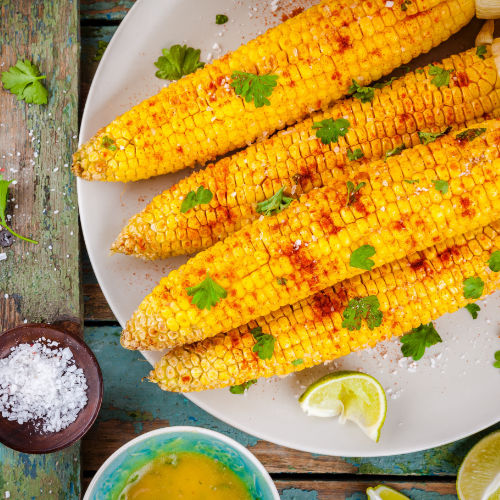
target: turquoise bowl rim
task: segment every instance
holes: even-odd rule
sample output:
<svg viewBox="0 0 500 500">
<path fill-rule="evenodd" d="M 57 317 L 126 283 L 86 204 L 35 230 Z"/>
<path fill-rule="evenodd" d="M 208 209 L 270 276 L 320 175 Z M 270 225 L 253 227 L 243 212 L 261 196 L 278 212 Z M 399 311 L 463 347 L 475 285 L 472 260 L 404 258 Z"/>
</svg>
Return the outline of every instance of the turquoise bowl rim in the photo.
<svg viewBox="0 0 500 500">
<path fill-rule="evenodd" d="M 200 427 L 190 426 L 175 426 L 171 427 L 166 427 L 154 430 L 141 435 L 128 442 L 113 453 L 102 465 L 97 472 L 89 485 L 82 500 L 90 500 L 99 499 L 98 494 L 102 485 L 101 482 L 106 473 L 110 473 L 113 469 L 113 463 L 127 453 L 129 449 L 138 444 L 149 439 L 159 436 L 163 436 L 171 434 L 200 434 L 229 447 L 241 457 L 247 459 L 253 467 L 256 475 L 263 479 L 271 494 L 273 500 L 280 500 L 280 497 L 272 479 L 269 474 L 259 460 L 246 448 L 236 441 L 221 433 Z"/>
</svg>

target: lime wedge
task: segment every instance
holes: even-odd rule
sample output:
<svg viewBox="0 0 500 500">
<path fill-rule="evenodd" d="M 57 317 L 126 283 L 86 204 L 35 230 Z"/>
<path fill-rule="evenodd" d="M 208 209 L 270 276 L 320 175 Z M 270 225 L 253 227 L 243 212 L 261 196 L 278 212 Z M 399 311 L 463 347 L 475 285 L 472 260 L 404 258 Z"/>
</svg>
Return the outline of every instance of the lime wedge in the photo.
<svg viewBox="0 0 500 500">
<path fill-rule="evenodd" d="M 327 375 L 310 385 L 300 397 L 299 402 L 304 412 L 311 416 L 324 417 L 333 417 L 338 416 L 340 423 L 344 423 L 348 420 L 354 422 L 373 440 L 378 442 L 381 429 L 385 420 L 387 405 L 385 393 L 379 382 L 371 376 L 358 372 L 342 371 Z"/>
<path fill-rule="evenodd" d="M 409 498 L 396 490 L 390 487 L 383 485 L 379 485 L 374 488 L 369 487 L 366 491 L 368 500 L 409 500 Z"/>
<path fill-rule="evenodd" d="M 459 470 L 457 480 L 457 493 L 460 500 L 500 500 L 500 431 L 497 431 L 480 440 L 467 454 Z"/>
</svg>

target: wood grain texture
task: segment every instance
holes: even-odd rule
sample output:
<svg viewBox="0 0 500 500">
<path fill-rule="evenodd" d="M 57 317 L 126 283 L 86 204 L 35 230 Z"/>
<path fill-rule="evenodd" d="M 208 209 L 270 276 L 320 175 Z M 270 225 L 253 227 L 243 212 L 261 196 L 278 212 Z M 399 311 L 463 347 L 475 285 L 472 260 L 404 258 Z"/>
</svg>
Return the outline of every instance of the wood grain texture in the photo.
<svg viewBox="0 0 500 500">
<path fill-rule="evenodd" d="M 120 21 L 134 4 L 135 0 L 80 0 L 80 7 L 81 17 L 83 21 Z"/>
<path fill-rule="evenodd" d="M 38 239 L 39 245 L 17 241 L 6 251 L 7 259 L 0 263 L 0 331 L 18 324 L 25 320 L 50 322 L 63 319 L 81 320 L 79 277 L 78 216 L 76 204 L 75 183 L 69 167 L 72 150 L 76 147 L 79 43 L 78 6 L 76 0 L 5 0 L 1 2 L 0 29 L 0 60 L 3 71 L 15 63 L 18 57 L 27 58 L 34 62 L 47 77 L 44 83 L 49 90 L 49 103 L 43 106 L 27 105 L 5 90 L 0 90 L 0 171 L 6 179 L 15 179 L 18 183 L 11 186 L 9 213 L 12 217 L 12 226 L 18 233 Z M 9 491 L 11 498 L 79 498 L 79 444 L 61 452 L 45 456 L 24 455 L 0 446 L 0 490 Z"/>
</svg>

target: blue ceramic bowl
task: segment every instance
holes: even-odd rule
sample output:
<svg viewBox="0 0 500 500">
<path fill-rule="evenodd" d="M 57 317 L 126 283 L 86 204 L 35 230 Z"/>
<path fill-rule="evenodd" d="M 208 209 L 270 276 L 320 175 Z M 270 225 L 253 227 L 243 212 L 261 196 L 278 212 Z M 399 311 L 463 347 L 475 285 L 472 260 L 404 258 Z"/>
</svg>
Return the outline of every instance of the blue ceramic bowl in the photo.
<svg viewBox="0 0 500 500">
<path fill-rule="evenodd" d="M 279 500 L 279 495 L 273 482 L 266 470 L 253 454 L 240 444 L 224 435 L 213 431 L 196 427 L 178 426 L 160 429 L 146 433 L 132 440 L 120 448 L 106 460 L 94 477 L 85 494 L 84 500 L 114 500 L 122 490 L 130 476 L 137 470 L 160 455 L 179 452 L 197 452 L 217 460 L 236 473 L 246 486 L 252 497 L 262 500 Z"/>
</svg>

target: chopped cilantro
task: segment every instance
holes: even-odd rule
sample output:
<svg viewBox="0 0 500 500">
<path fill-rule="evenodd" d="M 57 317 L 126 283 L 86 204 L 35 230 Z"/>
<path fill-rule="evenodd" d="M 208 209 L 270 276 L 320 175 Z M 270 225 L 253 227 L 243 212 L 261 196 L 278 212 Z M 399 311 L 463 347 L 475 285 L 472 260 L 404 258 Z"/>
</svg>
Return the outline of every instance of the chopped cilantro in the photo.
<svg viewBox="0 0 500 500">
<path fill-rule="evenodd" d="M 495 361 L 493 364 L 494 367 L 496 368 L 500 368 L 500 350 L 498 351 L 496 351 L 494 355 Z"/>
<path fill-rule="evenodd" d="M 258 382 L 257 381 L 256 379 L 253 379 L 238 385 L 231 386 L 229 391 L 233 394 L 242 394 L 252 385 Z"/>
<path fill-rule="evenodd" d="M 474 303 L 470 303 L 465 306 L 465 307 L 469 312 L 471 315 L 473 319 L 476 319 L 478 317 L 478 313 L 480 310 L 480 306 Z"/>
<path fill-rule="evenodd" d="M 409 0 L 403 0 L 403 2 L 401 4 L 401 9 L 402 11 L 406 11 L 409 5 L 411 5 L 411 1 Z"/>
<path fill-rule="evenodd" d="M 184 45 L 173 45 L 168 49 L 166 48 L 162 49 L 162 56 L 154 63 L 158 70 L 155 74 L 157 78 L 172 80 L 177 80 L 184 76 L 194 72 L 198 69 L 204 67 L 204 63 L 199 60 L 200 56 L 200 50 Z"/>
<path fill-rule="evenodd" d="M 257 213 L 260 213 L 267 216 L 275 215 L 288 207 L 293 200 L 294 199 L 283 195 L 284 190 L 283 186 L 277 193 L 266 200 L 258 203 L 256 209 Z"/>
<path fill-rule="evenodd" d="M 374 99 L 374 88 L 366 86 L 361 86 L 352 78 L 352 83 L 348 90 L 348 95 L 352 95 L 354 97 L 358 99 L 363 103 L 370 102 Z"/>
<path fill-rule="evenodd" d="M 390 85 L 393 81 L 397 80 L 397 77 L 391 77 L 390 79 L 384 82 L 378 82 L 373 84 L 372 86 L 377 89 L 381 89 L 386 86 Z"/>
<path fill-rule="evenodd" d="M 456 140 L 464 142 L 464 141 L 468 141 L 469 142 L 473 140 L 478 137 L 485 132 L 486 132 L 486 128 L 475 128 L 473 129 L 468 129 L 456 134 L 455 139 L 456 137 Z"/>
<path fill-rule="evenodd" d="M 408 179 L 404 179 L 404 183 L 405 182 L 409 184 L 412 184 L 419 183 L 420 180 L 418 179 L 411 179 L 413 180 Z"/>
<path fill-rule="evenodd" d="M 207 309 L 209 310 L 219 302 L 219 300 L 227 297 L 227 291 L 213 280 L 207 272 L 206 278 L 199 284 L 195 286 L 186 288 L 188 296 L 192 296 L 192 303 L 200 309 Z"/>
<path fill-rule="evenodd" d="M 316 136 L 321 139 L 323 144 L 329 144 L 332 142 L 337 142 L 340 136 L 344 136 L 347 134 L 350 124 L 350 123 L 347 119 L 341 118 L 334 120 L 331 118 L 318 122 L 314 122 L 312 128 L 316 129 Z"/>
<path fill-rule="evenodd" d="M 467 299 L 477 299 L 481 297 L 483 293 L 484 289 L 484 284 L 483 280 L 479 277 L 471 277 L 463 280 L 463 287 L 464 297 Z"/>
<path fill-rule="evenodd" d="M 27 59 L 23 60 L 19 59 L 14 66 L 12 66 L 6 71 L 2 72 L 2 83 L 5 89 L 16 95 L 18 101 L 24 100 L 27 103 L 42 104 L 46 104 L 48 100 L 48 91 L 42 84 L 40 80 L 45 79 L 46 75 L 41 75 L 39 69 Z"/>
<path fill-rule="evenodd" d="M 38 242 L 34 240 L 24 237 L 20 235 L 15 232 L 7 225 L 6 216 L 7 200 L 8 196 L 9 186 L 13 181 L 8 181 L 3 179 L 2 175 L 0 173 L 0 226 L 2 227 L 14 236 L 29 243 L 38 244 Z"/>
<path fill-rule="evenodd" d="M 112 151 L 116 151 L 117 148 L 114 142 L 116 142 L 108 136 L 104 135 L 102 139 L 101 146 L 107 149 Z"/>
<path fill-rule="evenodd" d="M 373 246 L 369 245 L 363 245 L 352 252 L 350 259 L 350 266 L 353 267 L 366 270 L 371 270 L 375 263 L 370 257 L 374 256 L 376 252 Z"/>
<path fill-rule="evenodd" d="M 367 321 L 368 328 L 372 330 L 377 327 L 382 323 L 383 313 L 379 310 L 380 304 L 378 298 L 374 295 L 363 297 L 358 297 L 351 299 L 343 313 L 344 319 L 341 326 L 351 331 L 354 330 L 360 330 L 363 318 Z"/>
<path fill-rule="evenodd" d="M 347 199 L 346 206 L 350 206 L 351 205 L 356 201 L 357 195 L 360 189 L 366 185 L 366 182 L 362 182 L 358 183 L 355 187 L 354 185 L 351 181 L 347 181 L 346 185 L 347 187 Z"/>
<path fill-rule="evenodd" d="M 484 59 L 486 58 L 484 57 L 487 52 L 486 46 L 484 45 L 478 45 L 476 49 L 476 54 L 479 58 Z"/>
<path fill-rule="evenodd" d="M 213 193 L 209 189 L 205 189 L 203 186 L 199 186 L 196 192 L 195 191 L 191 191 L 187 194 L 182 203 L 180 209 L 181 213 L 185 213 L 196 206 L 203 204 L 209 204 L 213 197 Z"/>
<path fill-rule="evenodd" d="M 422 144 L 426 145 L 434 141 L 448 133 L 451 129 L 451 127 L 447 127 L 444 131 L 440 132 L 433 133 L 429 132 L 424 132 L 418 131 L 418 135 Z"/>
<path fill-rule="evenodd" d="M 411 330 L 411 332 L 401 337 L 401 343 L 403 344 L 401 347 L 402 354 L 406 357 L 411 357 L 416 361 L 420 360 L 424 354 L 427 347 L 430 347 L 438 343 L 442 342 L 442 340 L 432 323 L 428 323 L 428 324 L 420 326 Z"/>
<path fill-rule="evenodd" d="M 418 69 L 417 70 L 416 68 L 415 73 L 419 74 L 423 74 L 425 73 L 424 69 L 420 68 Z"/>
<path fill-rule="evenodd" d="M 246 102 L 250 102 L 253 100 L 256 108 L 271 104 L 268 98 L 272 93 L 275 86 L 277 85 L 278 75 L 269 74 L 261 75 L 252 74 L 239 71 L 236 71 L 231 75 L 232 81 L 230 85 L 235 89 L 236 94 L 244 98 Z"/>
<path fill-rule="evenodd" d="M 284 285 L 283 286 L 287 284 L 287 279 L 282 277 L 278 277 L 277 279 L 277 283 L 280 285 Z"/>
<path fill-rule="evenodd" d="M 433 180 L 432 183 L 433 181 L 434 188 L 442 193 L 443 195 L 447 193 L 449 189 L 449 185 L 447 181 L 441 180 Z"/>
<path fill-rule="evenodd" d="M 449 85 L 450 79 L 450 74 L 454 71 L 453 69 L 449 70 L 431 64 L 429 67 L 429 75 L 434 76 L 430 83 L 438 87 L 445 86 Z"/>
<path fill-rule="evenodd" d="M 392 149 L 387 151 L 385 154 L 385 159 L 389 158 L 390 157 L 399 155 L 402 151 L 406 149 L 406 147 L 403 143 L 402 145 L 396 147 Z"/>
<path fill-rule="evenodd" d="M 256 341 L 256 343 L 253 348 L 252 351 L 257 353 L 260 359 L 270 359 L 273 355 L 276 338 L 269 334 L 262 333 L 262 327 L 257 327 L 250 330 L 250 332 L 253 336 Z"/>
<path fill-rule="evenodd" d="M 216 17 L 216 23 L 217 25 L 221 25 L 227 23 L 228 21 L 228 16 L 224 14 L 217 14 Z"/>
<path fill-rule="evenodd" d="M 301 358 L 294 360 L 290 363 L 294 366 L 298 366 L 303 364 L 304 362 L 302 358 Z"/>
<path fill-rule="evenodd" d="M 355 161 L 360 159 L 364 157 L 364 153 L 362 152 L 361 148 L 358 148 L 354 150 L 348 150 L 347 153 L 347 157 L 349 161 Z"/>
<path fill-rule="evenodd" d="M 109 42 L 102 40 L 98 40 L 97 43 L 97 48 L 93 60 L 97 62 L 101 60 L 107 47 L 109 43 Z"/>
<path fill-rule="evenodd" d="M 500 251 L 498 250 L 497 250 L 493 252 L 492 253 L 487 263 L 491 271 L 495 272 L 499 272 L 500 270 Z"/>
</svg>

